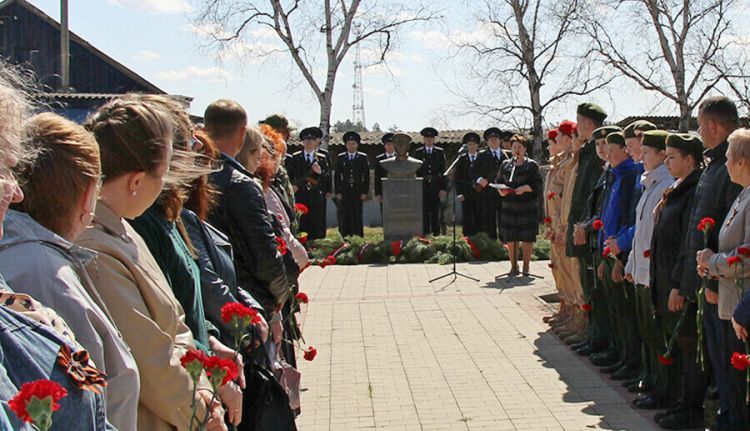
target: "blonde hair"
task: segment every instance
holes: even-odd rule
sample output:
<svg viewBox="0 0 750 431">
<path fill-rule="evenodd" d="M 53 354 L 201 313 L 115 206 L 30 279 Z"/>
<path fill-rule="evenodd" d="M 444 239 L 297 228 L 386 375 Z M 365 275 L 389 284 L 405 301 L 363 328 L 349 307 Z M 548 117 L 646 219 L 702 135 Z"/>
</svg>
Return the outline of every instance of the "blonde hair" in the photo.
<svg viewBox="0 0 750 431">
<path fill-rule="evenodd" d="M 25 139 L 23 146 L 36 152 L 37 156 L 32 162 L 19 164 L 16 170 L 18 179 L 26 199 L 13 207 L 28 214 L 45 227 L 59 234 L 67 231 L 75 220 L 77 206 L 89 187 L 98 182 L 101 174 L 101 167 L 99 146 L 93 136 L 81 126 L 56 114 L 50 113 L 41 113 L 29 119 L 24 130 Z"/>
<path fill-rule="evenodd" d="M 255 128 L 247 128 L 246 130 L 244 142 L 242 148 L 235 158 L 236 160 L 246 168 L 248 167 L 249 155 L 256 151 L 260 151 L 261 147 L 265 141 L 265 137 L 260 131 Z"/>
<path fill-rule="evenodd" d="M 731 133 L 728 138 L 729 145 L 727 151 L 731 156 L 734 161 L 743 160 L 750 163 L 750 129 L 746 128 L 740 128 Z"/>
<path fill-rule="evenodd" d="M 21 144 L 24 122 L 32 112 L 32 97 L 36 92 L 33 88 L 31 75 L 19 67 L 8 64 L 5 60 L 0 59 L 0 160 L 1 164 L 13 164 L 18 161 L 33 158 L 34 152 L 23 149 Z"/>
</svg>

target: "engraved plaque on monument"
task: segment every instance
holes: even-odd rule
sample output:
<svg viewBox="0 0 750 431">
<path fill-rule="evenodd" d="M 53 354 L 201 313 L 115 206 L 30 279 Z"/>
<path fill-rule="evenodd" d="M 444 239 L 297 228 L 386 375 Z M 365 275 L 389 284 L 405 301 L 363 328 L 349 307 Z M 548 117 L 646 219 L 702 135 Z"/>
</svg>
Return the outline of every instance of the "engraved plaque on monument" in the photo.
<svg viewBox="0 0 750 431">
<path fill-rule="evenodd" d="M 408 156 L 408 151 L 411 140 L 408 134 L 398 133 L 393 138 L 394 145 L 397 155 L 380 163 L 388 173 L 388 177 L 383 179 L 383 220 L 384 236 L 386 241 L 407 240 L 422 233 L 422 178 L 416 177 L 416 172 L 422 165 L 422 161 Z"/>
</svg>

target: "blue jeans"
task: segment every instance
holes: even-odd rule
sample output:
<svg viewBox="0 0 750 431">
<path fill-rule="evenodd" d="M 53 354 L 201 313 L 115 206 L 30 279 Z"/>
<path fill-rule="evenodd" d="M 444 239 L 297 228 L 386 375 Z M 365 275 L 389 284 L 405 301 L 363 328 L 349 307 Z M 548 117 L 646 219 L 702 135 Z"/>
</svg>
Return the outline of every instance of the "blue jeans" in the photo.
<svg viewBox="0 0 750 431">
<path fill-rule="evenodd" d="M 105 430 L 114 429 L 106 421 L 105 403 L 102 396 L 89 391 L 82 390 L 73 385 L 69 377 L 56 363 L 57 354 L 64 341 L 53 332 L 37 322 L 0 305 L 0 363 L 7 372 L 7 377 L 17 389 L 24 383 L 40 379 L 49 379 L 62 385 L 68 392 L 67 396 L 60 401 L 60 409 L 52 415 L 53 425 L 51 430 Z"/>
<path fill-rule="evenodd" d="M 730 356 L 724 357 L 727 346 L 726 332 L 723 323 L 718 314 L 718 305 L 707 303 L 705 309 L 703 321 L 704 329 L 704 338 L 706 342 L 706 347 L 711 366 L 714 376 L 716 387 L 719 394 L 719 410 L 716 417 L 717 425 L 720 429 L 728 424 L 728 417 L 730 409 L 730 400 L 731 396 L 729 371 L 725 365 Z"/>
</svg>

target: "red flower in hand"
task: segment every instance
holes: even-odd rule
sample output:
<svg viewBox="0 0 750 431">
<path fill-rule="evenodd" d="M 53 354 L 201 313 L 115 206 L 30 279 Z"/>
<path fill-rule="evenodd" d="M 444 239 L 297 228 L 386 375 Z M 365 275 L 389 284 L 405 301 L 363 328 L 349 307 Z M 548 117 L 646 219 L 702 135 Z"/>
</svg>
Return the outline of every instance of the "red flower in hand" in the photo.
<svg viewBox="0 0 750 431">
<path fill-rule="evenodd" d="M 738 249 L 737 247 L 737 254 L 746 257 L 750 257 L 750 248 L 743 247 L 739 247 Z"/>
<path fill-rule="evenodd" d="M 221 307 L 221 318 L 223 322 L 228 323 L 236 319 L 236 323 L 245 326 L 252 324 L 259 323 L 260 319 L 257 311 L 238 302 L 230 302 Z"/>
<path fill-rule="evenodd" d="M 674 359 L 672 358 L 670 353 L 666 353 L 663 355 L 659 355 L 657 359 L 662 365 L 666 366 L 670 366 L 674 363 Z"/>
<path fill-rule="evenodd" d="M 182 356 L 180 360 L 182 367 L 186 369 L 193 379 L 197 379 L 200 375 L 203 370 L 204 364 L 207 359 L 207 357 L 203 351 L 195 349 L 196 350 L 189 350 Z"/>
<path fill-rule="evenodd" d="M 391 254 L 397 258 L 401 254 L 402 242 L 403 241 L 391 241 L 390 245 L 391 247 Z"/>
<path fill-rule="evenodd" d="M 233 360 L 216 356 L 209 356 L 204 362 L 204 366 L 206 373 L 213 387 L 217 388 L 226 384 L 231 381 L 235 380 L 238 376 L 239 372 L 236 364 Z"/>
<path fill-rule="evenodd" d="M 543 221 L 544 224 L 546 225 L 550 225 L 552 223 L 552 219 L 549 217 L 545 217 Z"/>
<path fill-rule="evenodd" d="M 547 194 L 547 198 L 548 200 L 552 200 L 557 194 L 556 192 L 552 191 Z"/>
<path fill-rule="evenodd" d="M 309 298 L 308 297 L 305 293 L 301 292 L 299 292 L 299 293 L 295 295 L 295 298 L 298 302 L 306 304 L 309 302 Z"/>
<path fill-rule="evenodd" d="M 317 350 L 314 347 L 310 346 L 307 350 L 304 351 L 303 358 L 308 361 L 313 361 L 317 354 Z"/>
<path fill-rule="evenodd" d="M 286 241 L 282 238 L 277 236 L 275 239 L 277 243 L 277 249 L 281 255 L 286 255 L 288 251 L 288 249 Z"/>
<path fill-rule="evenodd" d="M 715 225 L 716 224 L 714 219 L 710 217 L 706 217 L 702 219 L 701 219 L 698 225 L 698 230 L 704 232 L 704 234 L 708 233 Z"/>
<path fill-rule="evenodd" d="M 298 239 L 299 241 L 303 246 L 307 244 L 308 240 L 308 234 L 305 232 L 303 232 L 299 234 Z"/>
<path fill-rule="evenodd" d="M 651 255 L 651 251 L 649 250 L 645 250 L 643 253 L 644 258 L 649 259 Z"/>
<path fill-rule="evenodd" d="M 586 303 L 584 304 L 583 304 L 579 307 L 584 311 L 588 312 L 592 311 L 593 307 L 590 304 Z"/>
<path fill-rule="evenodd" d="M 22 421 L 38 425 L 40 429 L 48 429 L 51 425 L 51 416 L 53 411 L 57 411 L 60 407 L 58 401 L 67 396 L 67 390 L 55 381 L 44 379 L 34 381 L 22 384 L 19 392 L 7 402 L 10 408 Z"/>
<path fill-rule="evenodd" d="M 294 206 L 295 210 L 298 214 L 305 215 L 307 215 L 309 212 L 309 208 L 305 205 L 301 203 L 296 203 Z"/>
<path fill-rule="evenodd" d="M 602 255 L 604 258 L 611 257 L 611 248 L 607 246 L 608 247 L 605 247 L 602 253 Z"/>
<path fill-rule="evenodd" d="M 738 256 L 732 256 L 727 259 L 727 263 L 729 266 L 733 266 L 738 263 L 742 263 L 742 259 Z"/>
<path fill-rule="evenodd" d="M 593 222 L 592 226 L 595 231 L 598 231 L 604 227 L 604 226 L 603 222 L 599 219 L 597 219 Z"/>
<path fill-rule="evenodd" d="M 745 371 L 750 365 L 750 359 L 747 354 L 743 354 L 736 352 L 734 352 L 731 357 L 730 361 L 732 366 L 736 369 L 741 371 Z"/>
</svg>

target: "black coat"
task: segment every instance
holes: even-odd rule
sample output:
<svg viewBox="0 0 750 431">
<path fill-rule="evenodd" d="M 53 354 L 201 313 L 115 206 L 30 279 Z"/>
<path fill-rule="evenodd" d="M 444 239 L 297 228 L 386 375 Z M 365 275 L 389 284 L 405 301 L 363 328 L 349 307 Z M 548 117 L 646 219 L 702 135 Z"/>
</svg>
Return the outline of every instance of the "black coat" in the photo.
<svg viewBox="0 0 750 431">
<path fill-rule="evenodd" d="M 701 281 L 696 270 L 696 255 L 698 251 L 704 248 L 704 234 L 696 229 L 698 224 L 704 217 L 712 217 L 717 224 L 710 232 L 708 238 L 708 248 L 717 251 L 719 230 L 729 210 L 742 187 L 731 182 L 725 165 L 728 142 L 725 141 L 717 147 L 708 150 L 703 153 L 710 161 L 703 171 L 696 188 L 693 207 L 690 219 L 688 232 L 681 250 L 680 266 L 677 271 L 682 274 L 680 289 L 681 295 L 687 297 L 694 297 Z M 718 280 L 709 280 L 707 284 L 708 288 L 716 292 L 718 288 Z"/>
<path fill-rule="evenodd" d="M 370 175 L 369 165 L 367 155 L 361 152 L 357 152 L 353 160 L 349 160 L 348 152 L 343 152 L 338 155 L 336 166 L 334 181 L 336 193 L 344 195 L 347 198 L 353 198 L 360 199 L 360 195 L 369 193 Z"/>
<path fill-rule="evenodd" d="M 203 303 L 206 317 L 221 331 L 222 341 L 232 343 L 234 335 L 232 324 L 224 322 L 221 318 L 221 309 L 226 303 L 235 302 L 263 311 L 262 306 L 246 291 L 237 285 L 237 280 L 232 255 L 232 251 L 228 237 L 209 224 L 201 221 L 196 214 L 186 208 L 181 211 L 181 219 L 192 244 L 197 254 L 196 262 L 199 268 Z"/>
<path fill-rule="evenodd" d="M 297 151 L 292 157 L 287 160 L 286 166 L 290 182 L 300 190 L 306 190 L 308 186 L 312 190 L 316 190 L 324 194 L 331 192 L 331 178 L 330 165 L 326 154 L 318 151 L 314 155 L 315 160 L 321 168 L 321 174 L 316 174 L 312 169 L 312 164 L 306 160 L 304 151 Z"/>
<path fill-rule="evenodd" d="M 422 161 L 422 165 L 416 172 L 417 176 L 423 178 L 423 186 L 426 191 L 435 193 L 447 190 L 447 179 L 443 174 L 446 168 L 446 160 L 443 149 L 433 145 L 431 154 L 428 155 L 424 147 L 419 148 L 415 152 L 414 157 Z"/>
<path fill-rule="evenodd" d="M 462 154 L 459 158 L 456 164 L 454 175 L 457 195 L 462 195 L 467 199 L 472 199 L 477 197 L 478 195 L 474 188 L 475 180 L 479 177 L 475 174 L 479 166 L 479 154 L 477 154 L 474 162 L 471 162 L 468 154 Z"/>
<path fill-rule="evenodd" d="M 603 163 L 596 154 L 595 141 L 591 140 L 582 147 L 577 155 L 578 159 L 577 174 L 573 192 L 568 221 L 568 226 L 566 234 L 566 255 L 570 257 L 586 257 L 590 255 L 590 248 L 586 245 L 575 245 L 573 241 L 574 225 L 580 222 L 584 222 L 587 216 L 586 212 L 587 202 L 601 174 Z"/>
<path fill-rule="evenodd" d="M 680 249 L 691 227 L 689 223 L 698 181 L 701 174 L 701 170 L 695 170 L 673 189 L 667 189 L 666 196 L 659 205 L 650 248 L 650 285 L 652 289 L 652 298 L 657 314 L 664 315 L 668 313 L 668 299 L 672 289 L 679 289 L 682 276 L 681 272 L 681 265 L 678 265 Z"/>
<path fill-rule="evenodd" d="M 503 161 L 510 159 L 510 155 L 501 149 L 500 152 L 501 157 L 497 159 L 494 157 L 490 149 L 486 149 L 479 152 L 477 159 L 477 165 L 473 172 L 473 180 L 474 182 L 481 177 L 491 183 L 496 181 L 502 165 Z M 492 194 L 497 195 L 496 191 L 492 189 Z"/>
<path fill-rule="evenodd" d="M 226 233 L 235 252 L 235 266 L 238 284 L 248 290 L 263 306 L 267 311 L 271 311 L 280 303 L 284 301 L 288 293 L 288 286 L 282 256 L 278 253 L 276 239 L 266 205 L 262 188 L 240 164 L 222 154 L 221 159 L 221 170 L 210 175 L 210 181 L 220 194 L 218 204 L 212 211 L 209 217 L 209 222 L 222 232 Z"/>
</svg>

